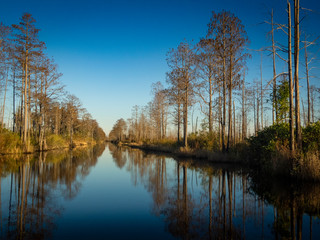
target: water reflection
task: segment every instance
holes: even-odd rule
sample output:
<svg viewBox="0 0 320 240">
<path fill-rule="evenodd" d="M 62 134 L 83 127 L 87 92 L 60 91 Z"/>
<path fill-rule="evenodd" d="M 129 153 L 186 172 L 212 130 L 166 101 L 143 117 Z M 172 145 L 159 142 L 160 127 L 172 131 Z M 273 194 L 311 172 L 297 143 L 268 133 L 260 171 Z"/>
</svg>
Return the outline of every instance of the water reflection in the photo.
<svg viewBox="0 0 320 240">
<path fill-rule="evenodd" d="M 319 196 L 320 184 L 289 183 L 246 173 L 241 167 L 219 166 L 188 159 L 174 159 L 168 156 L 151 154 L 135 149 L 114 146 L 110 144 L 105 154 L 98 160 L 105 147 L 99 146 L 92 149 L 80 149 L 70 152 L 52 152 L 42 153 L 37 156 L 26 156 L 22 158 L 2 159 L 0 166 L 1 177 L 0 202 L 0 239 L 16 239 L 81 238 L 117 239 L 140 238 L 153 238 L 204 239 L 320 239 L 320 223 L 319 219 L 320 201 Z"/>
<path fill-rule="evenodd" d="M 10 156 L 6 159 L 2 158 L 0 163 L 1 181 L 5 181 L 5 184 L 0 183 L 0 193 L 6 192 L 10 194 L 1 194 L 5 198 L 0 200 L 0 218 L 1 222 L 0 239 L 47 239 L 51 237 L 55 227 L 55 220 L 64 211 L 63 206 L 59 205 L 58 199 L 62 197 L 68 199 L 74 198 L 77 194 L 81 186 L 81 179 L 88 175 L 91 167 L 97 163 L 97 158 L 101 155 L 104 150 L 104 146 L 97 146 L 90 149 L 77 149 L 73 151 L 49 152 L 40 153 L 38 156 L 29 155 L 20 157 Z"/>
<path fill-rule="evenodd" d="M 222 166 L 215 166 L 190 160 L 174 160 L 169 157 L 145 153 L 139 150 L 109 145 L 109 149 L 117 167 L 128 170 L 134 185 L 143 185 L 151 193 L 153 200 L 152 212 L 165 220 L 166 228 L 174 237 L 184 239 L 319 239 L 320 227 L 319 215 L 320 205 L 319 193 L 320 189 L 320 184 L 304 184 L 296 183 L 288 185 L 273 179 L 262 179 L 258 176 L 253 177 L 239 168 L 233 168 Z"/>
</svg>

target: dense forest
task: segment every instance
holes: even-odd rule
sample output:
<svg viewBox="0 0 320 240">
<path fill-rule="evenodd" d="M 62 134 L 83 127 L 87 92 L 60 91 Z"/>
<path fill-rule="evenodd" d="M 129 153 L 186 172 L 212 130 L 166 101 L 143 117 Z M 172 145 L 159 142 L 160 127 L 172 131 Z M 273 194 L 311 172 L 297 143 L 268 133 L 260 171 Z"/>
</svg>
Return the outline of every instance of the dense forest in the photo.
<svg viewBox="0 0 320 240">
<path fill-rule="evenodd" d="M 21 18 L 19 23 L 11 26 L 6 26 L 0 22 L 0 94 L 2 101 L 0 105 L 0 153 L 24 152 L 39 151 L 56 148 L 65 147 L 74 147 L 75 145 L 93 143 L 104 140 L 105 134 L 98 124 L 82 105 L 80 99 L 64 90 L 64 86 L 61 80 L 62 74 L 59 72 L 58 67 L 54 60 L 46 54 L 46 44 L 39 39 L 39 30 L 36 26 L 36 21 L 30 13 L 25 13 Z M 9 92 L 10 92 L 13 99 L 8 100 Z"/>
<path fill-rule="evenodd" d="M 287 9 L 283 10 L 287 17 L 287 22 L 279 23 L 274 19 L 273 10 L 269 12 L 271 17 L 264 22 L 270 26 L 269 39 L 271 45 L 254 51 L 249 48 L 249 41 L 245 27 L 239 18 L 229 11 L 213 12 L 208 24 L 207 34 L 196 43 L 186 41 L 182 42 L 174 49 L 170 49 L 167 54 L 167 62 L 169 70 L 166 74 L 166 83 L 157 82 L 152 85 L 153 100 L 143 107 L 134 106 L 132 110 L 132 117 L 126 120 L 120 119 L 115 123 L 109 135 L 110 140 L 119 141 L 135 142 L 145 144 L 171 145 L 186 150 L 203 149 L 222 153 L 237 151 L 257 154 L 250 159 L 257 159 L 268 158 L 269 164 L 274 166 L 273 158 L 286 158 L 291 170 L 297 165 L 303 165 L 301 161 L 312 163 L 308 168 L 312 169 L 319 160 L 320 125 L 319 120 L 319 88 L 311 84 L 310 77 L 315 65 L 316 54 L 318 37 L 309 37 L 300 23 L 307 13 L 300 14 L 301 9 L 299 1 L 295 0 L 293 7 L 288 0 Z M 257 63 L 260 69 L 261 79 L 246 79 L 247 65 L 247 60 L 254 54 L 261 54 L 261 63 Z M 272 60 L 272 71 L 273 75 L 271 79 L 263 79 L 262 55 L 268 55 Z M 285 69 L 281 73 L 278 69 Z M 188 130 L 191 124 L 192 130 Z M 301 89 L 306 92 L 301 93 Z"/>
</svg>

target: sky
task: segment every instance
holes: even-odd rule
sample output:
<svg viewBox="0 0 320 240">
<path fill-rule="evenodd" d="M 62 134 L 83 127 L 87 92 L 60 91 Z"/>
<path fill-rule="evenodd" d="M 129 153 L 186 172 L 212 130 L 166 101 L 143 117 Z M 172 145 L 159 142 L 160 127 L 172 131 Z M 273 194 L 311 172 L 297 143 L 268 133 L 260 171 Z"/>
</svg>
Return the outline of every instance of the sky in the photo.
<svg viewBox="0 0 320 240">
<path fill-rule="evenodd" d="M 116 120 L 120 118 L 128 119 L 131 115 L 131 110 L 134 105 L 144 106 L 152 99 L 151 92 L 151 84 L 160 81 L 165 84 L 166 73 L 168 69 L 166 61 L 166 54 L 170 49 L 175 48 L 184 40 L 197 42 L 206 35 L 208 24 L 212 15 L 212 11 L 228 10 L 235 14 L 242 22 L 248 34 L 250 44 L 247 49 L 252 55 L 247 64 L 249 82 L 260 77 L 260 53 L 253 51 L 270 45 L 267 34 L 271 27 L 263 22 L 270 20 L 270 11 L 274 9 L 275 21 L 286 24 L 286 0 L 186 0 L 89 0 L 20 0 L 0 1 L 0 21 L 6 25 L 17 24 L 23 13 L 27 12 L 32 14 L 36 21 L 36 26 L 41 30 L 39 34 L 40 40 L 46 43 L 48 56 L 53 57 L 63 75 L 60 81 L 65 85 L 68 92 L 77 96 L 81 101 L 83 105 L 104 130 L 108 134 Z M 304 28 L 312 38 L 320 34 L 320 0 L 300 0 L 300 4 L 303 8 L 312 9 L 303 21 Z M 268 80 L 272 73 L 272 65 L 271 58 L 264 53 L 263 60 L 263 78 Z M 276 38 L 285 39 L 283 34 L 277 33 Z"/>
</svg>

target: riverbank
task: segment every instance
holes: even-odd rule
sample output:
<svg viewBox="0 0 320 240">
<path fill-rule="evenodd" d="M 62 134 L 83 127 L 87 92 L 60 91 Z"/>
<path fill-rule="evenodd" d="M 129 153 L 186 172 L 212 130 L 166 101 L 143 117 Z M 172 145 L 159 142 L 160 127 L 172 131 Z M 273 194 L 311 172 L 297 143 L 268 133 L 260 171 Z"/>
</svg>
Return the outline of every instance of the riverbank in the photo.
<svg viewBox="0 0 320 240">
<path fill-rule="evenodd" d="M 26 154 L 44 151 L 68 149 L 72 149 L 78 147 L 85 146 L 89 146 L 97 144 L 98 142 L 91 138 L 86 137 L 78 136 L 77 135 L 73 137 L 72 144 L 70 144 L 70 139 L 68 136 L 64 136 L 52 134 L 46 136 L 44 144 L 41 151 L 40 148 L 39 143 L 32 139 L 31 138 L 30 144 L 27 151 L 25 151 L 25 148 L 20 137 L 17 133 L 13 133 L 12 131 L 2 128 L 0 128 L 0 155 Z"/>
<path fill-rule="evenodd" d="M 320 182 L 320 121 L 302 129 L 302 133 L 303 139 L 301 148 L 294 151 L 290 151 L 288 139 L 289 139 L 289 125 L 285 123 L 270 126 L 265 128 L 246 140 L 231 147 L 228 152 L 224 153 L 220 151 L 216 148 L 203 143 L 200 139 L 195 139 L 197 144 L 192 144 L 187 147 L 181 147 L 175 140 L 164 139 L 157 142 L 147 143 L 120 142 L 118 144 L 149 151 L 167 153 L 182 158 L 189 158 L 207 160 L 211 162 L 232 164 L 236 163 L 245 165 L 261 176 L 272 177 L 278 177 L 290 179 L 312 181 Z"/>
<path fill-rule="evenodd" d="M 171 145 L 154 144 L 138 143 L 131 143 L 121 142 L 116 145 L 126 146 L 139 149 L 146 151 L 149 151 L 161 153 L 165 153 L 181 158 L 192 158 L 202 160 L 206 160 L 211 162 L 220 163 L 231 163 L 229 164 L 235 163 L 240 164 L 238 163 L 243 163 L 240 156 L 234 153 L 222 153 L 199 149 L 194 149 L 182 147 L 179 147 Z"/>
</svg>

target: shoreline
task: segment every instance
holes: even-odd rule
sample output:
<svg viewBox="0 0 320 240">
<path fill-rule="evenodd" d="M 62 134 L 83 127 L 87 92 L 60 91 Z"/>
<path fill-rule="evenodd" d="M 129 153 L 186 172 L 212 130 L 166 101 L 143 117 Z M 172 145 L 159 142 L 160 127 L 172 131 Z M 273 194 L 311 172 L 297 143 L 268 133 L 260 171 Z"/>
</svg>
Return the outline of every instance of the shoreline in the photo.
<svg viewBox="0 0 320 240">
<path fill-rule="evenodd" d="M 100 143 L 93 143 L 95 144 L 87 143 L 85 144 L 83 143 L 79 144 L 76 144 L 71 147 L 69 146 L 65 146 L 59 147 L 49 148 L 42 150 L 40 150 L 38 149 L 27 152 L 20 150 L 20 149 L 14 152 L 0 152 L 0 157 L 3 156 L 20 155 L 29 155 L 33 154 L 46 152 L 60 150 L 71 150 L 83 147 L 87 147 L 94 146 Z"/>
<path fill-rule="evenodd" d="M 159 145 L 151 144 L 124 143 L 119 142 L 121 143 L 113 143 L 119 146 L 125 146 L 142 150 L 147 151 L 149 151 L 159 153 L 164 153 L 172 155 L 176 157 L 183 158 L 191 158 L 199 160 L 203 160 L 208 161 L 214 163 L 237 164 L 243 164 L 244 161 L 240 159 L 240 157 L 233 153 L 223 153 L 215 152 L 207 150 L 200 150 L 186 149 L 182 147 L 179 148 Z"/>
</svg>

